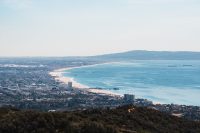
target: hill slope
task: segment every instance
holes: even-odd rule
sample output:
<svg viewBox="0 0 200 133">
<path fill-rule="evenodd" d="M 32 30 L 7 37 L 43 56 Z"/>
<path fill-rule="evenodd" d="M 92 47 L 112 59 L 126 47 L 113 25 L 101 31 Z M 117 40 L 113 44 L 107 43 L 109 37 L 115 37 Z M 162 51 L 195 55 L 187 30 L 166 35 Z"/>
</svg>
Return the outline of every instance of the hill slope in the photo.
<svg viewBox="0 0 200 133">
<path fill-rule="evenodd" d="M 21 111 L 10 109 L 0 109 L 0 133 L 7 132 L 13 133 L 24 132 L 33 133 L 37 132 L 41 132 L 45 133 L 47 132 L 52 133 L 56 132 L 79 133 L 140 133 L 180 133 L 178 132 L 185 133 L 196 133 L 200 132 L 200 122 L 189 121 L 182 119 L 177 118 L 157 111 L 145 108 L 138 108 L 131 106 L 126 106 L 115 109 L 105 109 L 107 110 L 99 109 L 95 109 L 83 111 L 65 112 L 61 113 L 61 112 L 50 113 L 33 111 Z"/>
</svg>

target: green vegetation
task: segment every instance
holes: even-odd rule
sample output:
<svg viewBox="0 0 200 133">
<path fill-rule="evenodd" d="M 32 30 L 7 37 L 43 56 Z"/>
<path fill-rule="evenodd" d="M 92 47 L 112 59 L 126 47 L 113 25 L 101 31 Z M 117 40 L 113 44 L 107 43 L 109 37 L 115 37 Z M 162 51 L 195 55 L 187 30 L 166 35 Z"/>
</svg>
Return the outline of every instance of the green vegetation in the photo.
<svg viewBox="0 0 200 133">
<path fill-rule="evenodd" d="M 29 111 L 21 111 L 16 109 L 8 108 L 0 108 L 0 133 L 27 133 L 74 133 L 200 133 L 200 123 L 198 122 L 190 121 L 171 116 L 151 109 L 134 107 L 130 105 L 131 106 L 126 106 L 120 107 L 116 109 L 94 109 L 82 111 L 64 112 L 53 112 L 49 113 L 45 112 Z"/>
</svg>

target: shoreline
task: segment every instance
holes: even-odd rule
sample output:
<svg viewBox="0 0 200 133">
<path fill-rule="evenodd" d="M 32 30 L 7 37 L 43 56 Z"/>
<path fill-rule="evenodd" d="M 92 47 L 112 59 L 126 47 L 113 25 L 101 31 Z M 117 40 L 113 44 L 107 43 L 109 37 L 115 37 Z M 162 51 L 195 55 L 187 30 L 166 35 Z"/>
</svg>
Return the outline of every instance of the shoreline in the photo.
<svg viewBox="0 0 200 133">
<path fill-rule="evenodd" d="M 65 68 L 57 69 L 51 72 L 49 72 L 49 76 L 50 75 L 57 81 L 59 81 L 65 84 L 69 83 L 67 82 L 72 82 L 73 83 L 73 87 L 76 88 L 80 88 L 78 89 L 83 88 L 89 88 L 89 87 L 79 83 L 72 78 L 64 76 L 63 77 L 63 73 L 66 73 L 63 71 L 67 71 L 78 67 L 69 67 Z"/>
<path fill-rule="evenodd" d="M 86 91 L 92 93 L 107 95 L 112 96 L 116 96 L 118 97 L 122 95 L 118 94 L 108 91 L 110 90 L 105 90 L 94 88 L 92 88 L 83 84 L 79 83 L 71 77 L 67 77 L 62 74 L 66 72 L 64 71 L 66 71 L 77 68 L 87 67 L 99 65 L 114 63 L 117 63 L 115 62 L 106 62 L 108 63 L 103 63 L 88 65 L 79 66 L 71 67 L 62 68 L 54 70 L 50 72 L 49 71 L 49 75 L 53 77 L 56 81 L 59 81 L 65 84 L 69 83 L 67 82 L 72 82 L 74 90 L 75 89 L 77 89 L 82 91 Z"/>
</svg>

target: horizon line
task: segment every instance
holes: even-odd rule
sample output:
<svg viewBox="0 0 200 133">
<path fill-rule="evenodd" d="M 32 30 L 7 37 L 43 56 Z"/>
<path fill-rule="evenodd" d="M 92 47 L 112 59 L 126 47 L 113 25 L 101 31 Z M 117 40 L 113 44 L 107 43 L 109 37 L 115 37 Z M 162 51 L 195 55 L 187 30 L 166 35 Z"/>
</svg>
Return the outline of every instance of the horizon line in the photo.
<svg viewBox="0 0 200 133">
<path fill-rule="evenodd" d="M 99 56 L 103 55 L 116 54 L 130 52 L 140 51 L 147 52 L 173 52 L 171 53 L 178 52 L 189 52 L 196 53 L 200 53 L 200 51 L 188 50 L 174 50 L 176 51 L 168 50 L 125 50 L 127 51 L 123 51 L 115 52 L 105 53 L 93 55 L 31 55 L 33 56 L 29 55 L 22 55 L 16 56 L 18 55 L 14 56 L 0 56 L 0 58 L 46 58 L 44 57 L 49 58 L 47 57 L 51 58 L 49 57 L 57 58 L 74 57 L 74 58 L 87 57 Z"/>
</svg>

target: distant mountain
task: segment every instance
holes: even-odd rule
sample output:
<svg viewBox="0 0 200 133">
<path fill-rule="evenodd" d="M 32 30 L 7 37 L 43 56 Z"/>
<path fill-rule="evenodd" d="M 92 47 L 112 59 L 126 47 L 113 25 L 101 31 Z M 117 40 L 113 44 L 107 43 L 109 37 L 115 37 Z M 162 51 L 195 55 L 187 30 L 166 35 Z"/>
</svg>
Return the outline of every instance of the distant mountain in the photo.
<svg viewBox="0 0 200 133">
<path fill-rule="evenodd" d="M 112 60 L 116 61 L 120 60 L 200 60 L 200 52 L 196 52 L 182 51 L 173 52 L 167 51 L 149 51 L 141 50 L 138 50 L 134 51 L 130 51 L 122 53 L 118 53 L 102 55 L 94 56 L 90 58 L 93 58 L 101 60 Z"/>
</svg>

